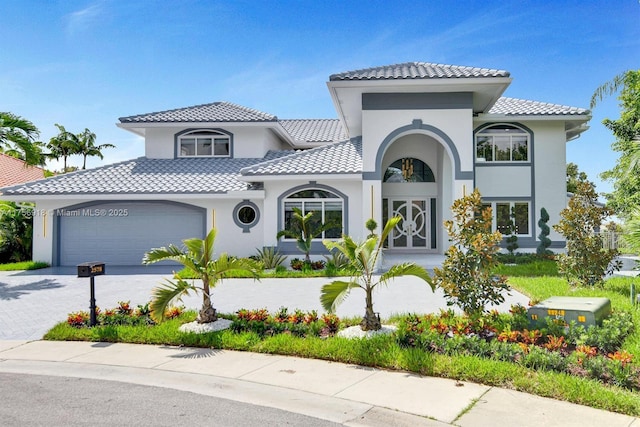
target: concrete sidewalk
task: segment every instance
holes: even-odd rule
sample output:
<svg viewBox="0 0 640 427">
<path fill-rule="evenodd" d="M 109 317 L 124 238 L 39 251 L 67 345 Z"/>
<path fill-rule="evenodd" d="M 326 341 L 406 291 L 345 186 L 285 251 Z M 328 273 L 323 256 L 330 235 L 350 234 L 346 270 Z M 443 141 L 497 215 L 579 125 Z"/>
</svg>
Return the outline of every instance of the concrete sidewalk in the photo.
<svg viewBox="0 0 640 427">
<path fill-rule="evenodd" d="M 19 341 L 0 341 L 0 373 L 60 376 L 107 380 L 188 391 L 208 396 L 224 398 L 294 412 L 351 426 L 470 426 L 477 427 L 501 425 L 508 426 L 576 426 L 640 427 L 640 419 L 513 391 L 471 383 L 415 375 L 403 372 L 392 372 L 352 365 L 292 357 L 220 350 L 144 345 L 81 342 Z"/>
</svg>

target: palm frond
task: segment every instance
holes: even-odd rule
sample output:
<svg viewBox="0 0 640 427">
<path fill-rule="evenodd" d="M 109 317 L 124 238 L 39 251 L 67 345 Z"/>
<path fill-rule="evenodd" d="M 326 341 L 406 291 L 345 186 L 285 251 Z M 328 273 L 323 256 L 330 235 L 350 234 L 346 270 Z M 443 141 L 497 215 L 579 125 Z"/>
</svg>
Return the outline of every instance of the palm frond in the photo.
<svg viewBox="0 0 640 427">
<path fill-rule="evenodd" d="M 259 262 L 250 259 L 230 257 L 227 253 L 222 253 L 216 260 L 212 261 L 208 264 L 208 274 L 210 278 L 209 286 L 214 287 L 223 278 L 236 275 L 240 273 L 249 273 L 254 279 L 258 279 L 261 266 Z"/>
<path fill-rule="evenodd" d="M 408 263 L 405 263 L 393 265 L 389 270 L 381 275 L 378 283 L 385 285 L 388 281 L 397 277 L 411 275 L 419 278 L 426 282 L 431 287 L 432 291 L 435 291 L 435 285 L 426 269 L 412 262 Z"/>
<path fill-rule="evenodd" d="M 168 260 L 172 260 L 180 262 L 180 260 L 184 255 L 183 251 L 175 245 L 171 244 L 166 247 L 154 248 L 147 252 L 143 257 L 142 264 L 150 264 L 162 261 Z"/>
<path fill-rule="evenodd" d="M 325 310 L 331 313 L 335 312 L 337 306 L 341 304 L 348 295 L 351 289 L 361 286 L 359 284 L 353 281 L 348 282 L 342 281 L 334 281 L 322 286 L 320 300 L 322 305 Z"/>
<path fill-rule="evenodd" d="M 197 292 L 199 290 L 196 286 L 182 279 L 178 279 L 174 281 L 166 279 L 164 284 L 157 287 L 152 290 L 152 300 L 150 304 L 151 316 L 154 321 L 159 322 L 163 321 L 165 312 L 172 301 L 180 299 L 191 291 Z"/>
</svg>

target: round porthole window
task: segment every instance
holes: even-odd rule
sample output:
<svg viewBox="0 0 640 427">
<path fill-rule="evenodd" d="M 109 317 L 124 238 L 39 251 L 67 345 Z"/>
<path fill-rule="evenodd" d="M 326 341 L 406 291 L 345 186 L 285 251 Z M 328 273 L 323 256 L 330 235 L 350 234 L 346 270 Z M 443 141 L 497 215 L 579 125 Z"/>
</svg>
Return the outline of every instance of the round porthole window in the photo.
<svg viewBox="0 0 640 427">
<path fill-rule="evenodd" d="M 256 217 L 256 212 L 254 208 L 250 206 L 244 206 L 239 209 L 238 214 L 238 219 L 242 224 L 246 225 L 251 224 L 255 221 Z"/>
<path fill-rule="evenodd" d="M 237 205 L 234 209 L 233 216 L 234 221 L 245 233 L 249 232 L 251 228 L 257 224 L 259 220 L 259 211 L 258 206 L 253 203 L 247 200 L 245 200 Z"/>
</svg>

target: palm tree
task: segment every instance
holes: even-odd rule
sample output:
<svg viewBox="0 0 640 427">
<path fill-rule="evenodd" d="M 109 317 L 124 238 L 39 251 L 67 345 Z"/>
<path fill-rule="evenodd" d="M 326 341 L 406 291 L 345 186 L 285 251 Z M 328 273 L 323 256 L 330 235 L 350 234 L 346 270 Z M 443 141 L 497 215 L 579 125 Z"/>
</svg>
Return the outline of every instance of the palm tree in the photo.
<svg viewBox="0 0 640 427">
<path fill-rule="evenodd" d="M 41 151 L 42 143 L 35 140 L 39 135 L 39 131 L 33 123 L 23 118 L 8 112 L 0 112 L 0 151 L 23 160 L 28 164 L 43 166 L 45 159 Z"/>
<path fill-rule="evenodd" d="M 344 235 L 342 239 L 338 241 L 323 240 L 323 242 L 327 249 L 340 251 L 347 257 L 351 266 L 355 272 L 349 281 L 336 280 L 322 287 L 320 300 L 324 309 L 333 313 L 337 307 L 348 295 L 352 288 L 361 288 L 366 292 L 365 313 L 360 327 L 364 330 L 379 330 L 381 326 L 380 319 L 373 310 L 373 291 L 379 285 L 387 285 L 389 281 L 397 277 L 408 275 L 415 276 L 425 281 L 434 292 L 435 287 L 428 273 L 424 268 L 413 263 L 396 264 L 376 278 L 374 273 L 386 239 L 391 231 L 400 221 L 401 217 L 395 217 L 388 220 L 380 236 L 373 236 L 360 243 L 356 243 L 350 236 Z"/>
<path fill-rule="evenodd" d="M 310 254 L 313 240 L 329 229 L 336 228 L 337 224 L 331 223 L 319 224 L 311 219 L 314 214 L 313 210 L 303 215 L 301 208 L 293 207 L 293 220 L 289 229 L 282 230 L 277 233 L 277 238 L 286 237 L 296 239 L 297 246 L 305 255 L 305 263 L 311 263 Z"/>
<path fill-rule="evenodd" d="M 223 278 L 233 274 L 248 273 L 257 278 L 260 267 L 258 263 L 250 259 L 230 257 L 227 253 L 222 253 L 218 259 L 214 259 L 214 245 L 216 234 L 216 229 L 212 229 L 204 239 L 192 238 L 183 240 L 185 249 L 181 249 L 172 244 L 166 247 L 152 249 L 144 255 L 142 264 L 150 264 L 167 260 L 173 260 L 183 265 L 192 277 L 201 280 L 202 284 L 200 288 L 174 274 L 174 280 L 166 280 L 165 284 L 154 289 L 150 307 L 153 319 L 159 322 L 163 320 L 166 309 L 173 300 L 178 300 L 192 291 L 197 293 L 201 291 L 203 295 L 203 303 L 197 318 L 197 323 L 209 323 L 217 320 L 217 313 L 211 302 L 210 288 L 215 287 Z"/>
<path fill-rule="evenodd" d="M 67 131 L 63 125 L 55 124 L 59 131 L 59 134 L 51 138 L 47 146 L 50 151 L 48 157 L 56 159 L 63 158 L 63 171 L 67 172 L 67 158 L 71 155 L 79 153 L 79 144 L 78 137 L 72 133 Z"/>
<path fill-rule="evenodd" d="M 95 145 L 96 137 L 95 133 L 91 132 L 89 129 L 85 128 L 83 132 L 77 135 L 76 134 L 77 142 L 77 147 L 78 149 L 77 154 L 81 154 L 83 157 L 83 164 L 82 169 L 86 169 L 86 160 L 88 156 L 96 156 L 102 159 L 104 158 L 101 150 L 108 148 L 116 148 L 113 144 L 108 144 Z"/>
</svg>

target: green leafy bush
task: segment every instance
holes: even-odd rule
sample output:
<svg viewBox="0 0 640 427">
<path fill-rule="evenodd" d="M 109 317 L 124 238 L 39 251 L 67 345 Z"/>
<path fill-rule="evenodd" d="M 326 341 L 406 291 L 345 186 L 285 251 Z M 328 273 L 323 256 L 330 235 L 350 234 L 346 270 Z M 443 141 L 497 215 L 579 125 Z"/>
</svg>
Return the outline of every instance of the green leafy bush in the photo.
<svg viewBox="0 0 640 427">
<path fill-rule="evenodd" d="M 261 249 L 257 249 L 257 255 L 253 257 L 257 261 L 262 263 L 264 269 L 275 269 L 279 266 L 283 264 L 287 257 L 278 251 L 276 247 L 266 246 Z"/>
<path fill-rule="evenodd" d="M 506 282 L 506 277 L 493 275 L 492 270 L 497 264 L 496 256 L 502 237 L 501 233 L 492 231 L 492 216 L 491 209 L 483 207 L 480 193 L 476 188 L 473 193 L 455 201 L 452 206 L 453 220 L 445 221 L 444 226 L 452 243 L 445 254 L 446 258 L 441 268 L 434 268 L 433 283 L 443 289 L 448 305 L 456 305 L 469 315 L 478 316 L 483 312 L 488 304 L 498 304 L 504 302 L 504 294 L 509 288 Z"/>
<path fill-rule="evenodd" d="M 566 253 L 557 256 L 560 271 L 567 279 L 571 285 L 595 286 L 602 285 L 604 276 L 620 269 L 620 262 L 613 260 L 619 255 L 617 249 L 604 249 L 602 240 L 597 232 L 604 223 L 605 219 L 613 213 L 609 208 L 599 205 L 594 185 L 588 181 L 577 182 L 577 191 L 569 201 L 568 206 L 560 212 L 561 221 L 552 227 L 566 238 Z"/>
</svg>

